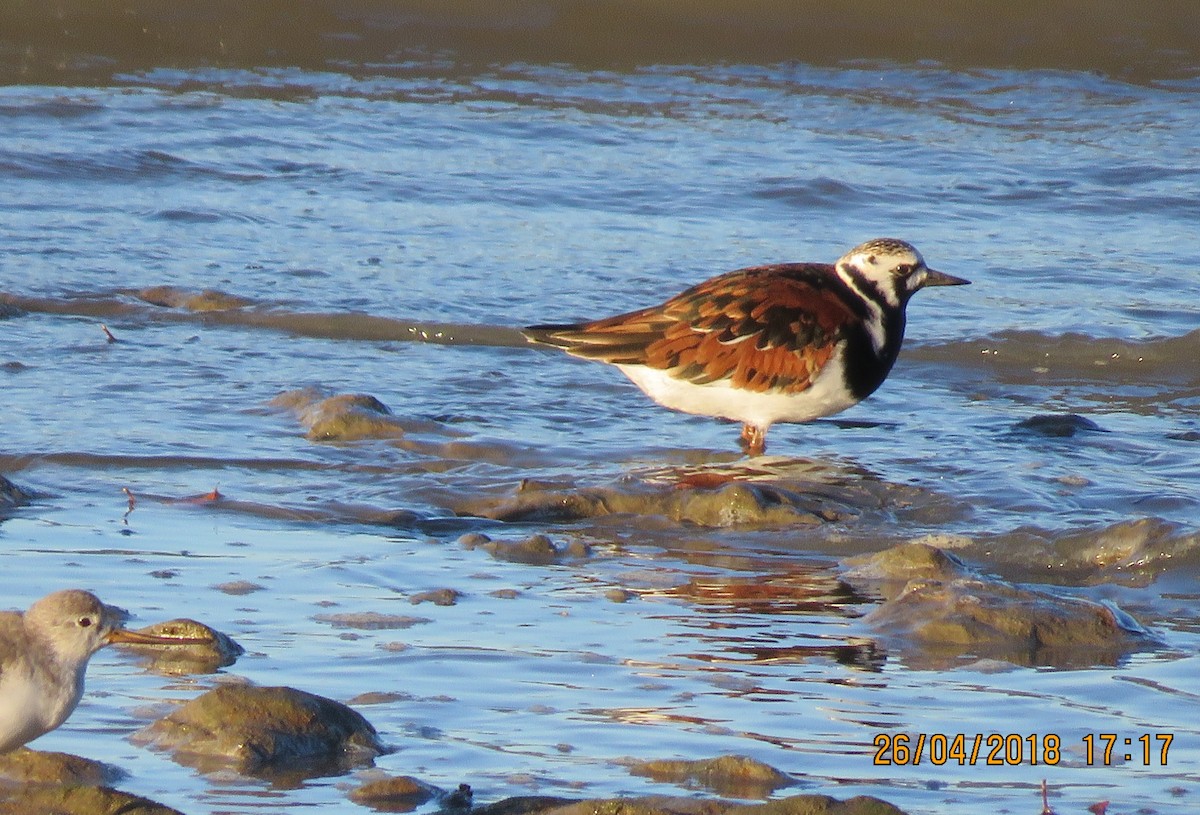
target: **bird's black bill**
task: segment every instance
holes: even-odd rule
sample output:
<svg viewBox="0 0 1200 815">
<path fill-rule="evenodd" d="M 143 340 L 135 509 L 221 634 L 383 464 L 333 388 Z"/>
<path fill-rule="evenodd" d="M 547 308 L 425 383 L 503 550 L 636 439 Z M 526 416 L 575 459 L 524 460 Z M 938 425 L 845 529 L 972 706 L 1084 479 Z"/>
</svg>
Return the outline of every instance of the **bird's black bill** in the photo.
<svg viewBox="0 0 1200 815">
<path fill-rule="evenodd" d="M 925 287 L 932 286 L 966 285 L 972 281 L 927 268 L 925 280 L 922 285 Z"/>
</svg>

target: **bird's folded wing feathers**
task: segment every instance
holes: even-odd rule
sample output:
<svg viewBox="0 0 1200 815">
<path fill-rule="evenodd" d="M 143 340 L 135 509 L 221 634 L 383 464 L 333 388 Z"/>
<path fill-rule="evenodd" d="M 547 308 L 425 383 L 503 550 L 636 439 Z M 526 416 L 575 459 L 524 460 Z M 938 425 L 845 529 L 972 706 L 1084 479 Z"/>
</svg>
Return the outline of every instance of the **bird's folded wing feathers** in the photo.
<svg viewBox="0 0 1200 815">
<path fill-rule="evenodd" d="M 741 270 L 706 281 L 657 306 L 588 323 L 536 326 L 526 329 L 526 335 L 536 341 L 559 347 L 574 355 L 618 365 L 642 365 L 668 371 L 672 376 L 700 385 L 726 380 L 730 385 L 747 390 L 797 392 L 804 390 L 832 356 L 847 327 L 860 319 L 807 264 L 790 266 L 768 266 Z"/>
</svg>

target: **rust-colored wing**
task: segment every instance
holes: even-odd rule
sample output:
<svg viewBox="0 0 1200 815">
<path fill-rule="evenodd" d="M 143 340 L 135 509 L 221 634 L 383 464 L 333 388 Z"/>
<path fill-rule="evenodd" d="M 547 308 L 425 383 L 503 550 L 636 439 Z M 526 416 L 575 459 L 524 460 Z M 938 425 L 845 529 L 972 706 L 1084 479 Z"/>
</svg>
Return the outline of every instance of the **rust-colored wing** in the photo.
<svg viewBox="0 0 1200 815">
<path fill-rule="evenodd" d="M 623 365 L 642 365 L 669 371 L 672 376 L 698 384 L 728 380 L 731 385 L 751 391 L 804 391 L 829 359 L 848 328 L 862 321 L 840 294 L 843 285 L 828 264 L 782 264 L 745 269 L 718 276 L 689 289 L 658 306 L 592 322 L 569 325 L 531 327 L 525 331 L 531 339 L 563 348 L 573 355 Z"/>
</svg>

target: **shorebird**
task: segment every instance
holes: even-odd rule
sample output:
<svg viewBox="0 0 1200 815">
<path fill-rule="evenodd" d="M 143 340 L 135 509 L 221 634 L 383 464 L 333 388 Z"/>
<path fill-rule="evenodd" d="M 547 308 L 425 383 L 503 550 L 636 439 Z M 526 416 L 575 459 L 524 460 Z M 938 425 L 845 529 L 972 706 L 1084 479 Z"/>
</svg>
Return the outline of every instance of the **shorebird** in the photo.
<svg viewBox="0 0 1200 815">
<path fill-rule="evenodd" d="M 125 612 L 103 603 L 92 593 L 80 590 L 66 590 L 50 594 L 34 603 L 26 612 L 0 611 L 0 753 L 8 752 L 60 726 L 76 708 L 83 692 L 86 667 L 91 656 L 106 645 L 118 642 L 177 645 L 205 641 L 145 635 L 122 628 Z"/>
<path fill-rule="evenodd" d="M 653 307 L 590 322 L 528 326 L 522 331 L 529 341 L 558 347 L 572 355 L 613 364 L 656 403 L 680 411 L 742 422 L 742 442 L 750 456 L 764 453 L 767 430 L 776 422 L 805 422 L 845 410 L 873 393 L 885 379 L 899 354 L 905 327 L 905 308 L 911 296 L 922 287 L 968 284 L 967 280 L 930 269 L 918 251 L 906 241 L 884 238 L 862 243 L 833 263 L 785 263 L 746 268 L 711 278 Z"/>
</svg>

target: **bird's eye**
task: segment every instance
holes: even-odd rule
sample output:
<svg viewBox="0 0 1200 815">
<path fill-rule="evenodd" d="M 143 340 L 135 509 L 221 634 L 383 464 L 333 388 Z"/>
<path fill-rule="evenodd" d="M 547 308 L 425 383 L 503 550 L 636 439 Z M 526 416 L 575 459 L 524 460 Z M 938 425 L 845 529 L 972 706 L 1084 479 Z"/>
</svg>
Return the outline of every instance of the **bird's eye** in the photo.
<svg viewBox="0 0 1200 815">
<path fill-rule="evenodd" d="M 914 266 L 910 264 L 901 264 L 896 267 L 897 276 L 909 276 L 914 270 Z"/>
<path fill-rule="evenodd" d="M 92 618 L 85 616 L 78 619 L 78 625 L 82 628 L 87 628 L 91 626 L 93 622 Z"/>
</svg>

